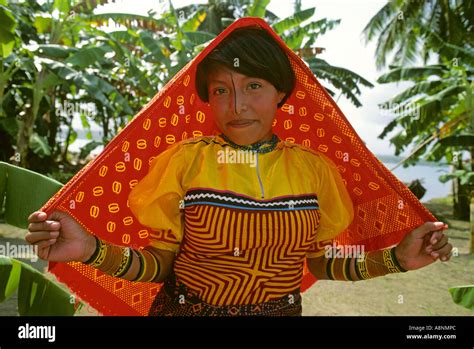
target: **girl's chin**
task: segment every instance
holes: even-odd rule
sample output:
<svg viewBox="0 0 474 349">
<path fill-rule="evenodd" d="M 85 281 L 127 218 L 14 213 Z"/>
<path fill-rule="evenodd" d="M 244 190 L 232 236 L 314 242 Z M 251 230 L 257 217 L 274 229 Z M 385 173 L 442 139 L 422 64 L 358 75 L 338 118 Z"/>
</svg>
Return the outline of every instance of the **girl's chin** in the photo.
<svg viewBox="0 0 474 349">
<path fill-rule="evenodd" d="M 232 132 L 228 133 L 224 133 L 224 135 L 234 143 L 243 146 L 251 145 L 262 141 L 271 138 L 271 136 L 269 137 L 253 136 L 248 134 L 235 134 L 235 132 Z"/>
</svg>

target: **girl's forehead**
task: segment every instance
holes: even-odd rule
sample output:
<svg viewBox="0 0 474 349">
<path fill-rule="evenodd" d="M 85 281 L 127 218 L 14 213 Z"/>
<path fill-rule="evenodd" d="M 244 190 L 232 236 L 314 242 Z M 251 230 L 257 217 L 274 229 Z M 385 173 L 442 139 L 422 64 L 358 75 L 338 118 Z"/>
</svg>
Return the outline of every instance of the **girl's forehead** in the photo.
<svg viewBox="0 0 474 349">
<path fill-rule="evenodd" d="M 211 72 L 209 75 L 209 79 L 208 80 L 210 83 L 215 82 L 221 82 L 226 81 L 244 79 L 249 78 L 251 77 L 225 67 L 219 67 Z"/>
</svg>

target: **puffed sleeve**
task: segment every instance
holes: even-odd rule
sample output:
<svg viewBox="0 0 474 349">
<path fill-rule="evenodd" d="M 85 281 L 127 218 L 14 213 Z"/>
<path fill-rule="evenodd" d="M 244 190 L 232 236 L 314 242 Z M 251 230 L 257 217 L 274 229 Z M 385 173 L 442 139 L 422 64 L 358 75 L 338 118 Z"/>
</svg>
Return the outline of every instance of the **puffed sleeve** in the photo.
<svg viewBox="0 0 474 349">
<path fill-rule="evenodd" d="M 316 176 L 315 180 L 316 184 L 316 192 L 318 199 L 320 215 L 320 222 L 316 234 L 316 240 L 306 255 L 309 258 L 315 258 L 323 255 L 325 251 L 322 247 L 322 242 L 330 241 L 342 232 L 349 226 L 353 219 L 353 206 L 352 201 L 347 191 L 346 187 L 338 170 L 334 163 L 328 158 L 321 154 L 316 154 L 313 164 Z"/>
<path fill-rule="evenodd" d="M 164 151 L 155 158 L 151 164 L 148 174 L 134 187 L 129 195 L 129 205 L 132 212 L 141 224 L 150 228 L 152 231 L 150 235 L 150 242 L 151 246 L 177 253 L 183 237 L 183 218 L 180 209 L 184 194 L 184 190 L 182 186 L 183 173 L 185 165 L 184 152 L 182 145 L 177 144 Z"/>
</svg>

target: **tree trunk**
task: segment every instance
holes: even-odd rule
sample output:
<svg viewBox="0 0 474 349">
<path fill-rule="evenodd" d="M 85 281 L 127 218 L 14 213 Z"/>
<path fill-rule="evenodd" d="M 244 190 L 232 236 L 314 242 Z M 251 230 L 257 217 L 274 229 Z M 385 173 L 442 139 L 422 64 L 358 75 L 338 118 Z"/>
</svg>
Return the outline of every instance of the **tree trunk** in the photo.
<svg viewBox="0 0 474 349">
<path fill-rule="evenodd" d="M 68 128 L 68 129 L 65 142 L 65 147 L 62 155 L 62 159 L 63 163 L 68 163 L 67 157 L 68 153 L 68 149 L 70 144 L 70 138 L 73 131 L 73 124 L 74 114 L 73 112 L 70 116 L 69 123 L 67 124 Z"/>
<path fill-rule="evenodd" d="M 17 147 L 15 157 L 15 162 L 22 167 L 27 168 L 28 166 L 27 157 L 29 150 L 29 143 L 33 130 L 34 123 L 39 110 L 40 103 L 43 96 L 43 82 L 46 77 L 46 74 L 43 69 L 39 74 L 35 74 L 35 81 L 32 87 L 32 96 L 31 107 L 25 111 L 25 116 L 20 125 L 17 143 Z"/>
<path fill-rule="evenodd" d="M 471 189 L 470 196 L 471 194 L 470 203 L 470 247 L 469 251 L 470 253 L 474 253 L 474 192 L 472 186 Z M 471 163 L 471 171 L 474 172 L 474 147 L 470 147 Z"/>
<path fill-rule="evenodd" d="M 14 163 L 19 166 L 26 168 L 28 167 L 27 158 L 28 153 L 29 149 L 29 141 L 32 133 L 34 121 L 34 114 L 32 108 L 29 108 L 26 113 L 24 118 L 20 124 L 18 138 L 16 148 L 16 153 L 14 157 Z"/>
<path fill-rule="evenodd" d="M 52 96 L 51 97 L 51 104 L 52 108 L 49 112 L 48 123 L 49 132 L 48 133 L 48 143 L 52 151 L 52 154 L 54 154 L 56 150 L 56 139 L 57 135 L 60 125 L 59 117 L 56 113 L 56 100 L 57 98 L 55 94 L 55 93 L 54 89 L 52 92 L 48 92 L 48 95 Z"/>
<path fill-rule="evenodd" d="M 468 184 L 463 185 L 460 183 L 460 179 L 453 179 L 453 214 L 454 218 L 468 221 L 470 216 L 470 185 Z M 461 156 L 459 156 L 458 160 L 453 169 L 454 170 L 463 168 L 463 161 Z"/>
<path fill-rule="evenodd" d="M 455 179 L 456 184 L 455 186 L 456 190 L 455 194 L 453 198 L 454 202 L 454 210 L 453 214 L 455 218 L 468 221 L 470 214 L 470 202 L 469 187 L 466 185 L 461 185 L 459 179 Z"/>
<path fill-rule="evenodd" d="M 471 197 L 470 208 L 470 242 L 469 253 L 474 253 L 474 196 Z"/>
</svg>

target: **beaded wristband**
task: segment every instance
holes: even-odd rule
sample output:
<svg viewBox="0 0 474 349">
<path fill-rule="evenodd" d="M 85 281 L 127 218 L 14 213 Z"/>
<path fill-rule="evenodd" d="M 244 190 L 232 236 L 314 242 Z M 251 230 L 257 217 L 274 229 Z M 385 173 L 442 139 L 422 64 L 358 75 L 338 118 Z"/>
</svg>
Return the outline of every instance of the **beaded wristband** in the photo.
<svg viewBox="0 0 474 349">
<path fill-rule="evenodd" d="M 102 241 L 95 236 L 94 236 L 96 243 L 96 247 L 92 255 L 87 261 L 83 262 L 85 264 L 94 266 L 97 262 L 99 258 L 102 258 L 105 252 L 105 247 Z"/>
<path fill-rule="evenodd" d="M 355 258 L 355 270 L 358 280 L 364 280 L 393 273 L 407 272 L 400 264 L 396 257 L 395 250 L 396 246 L 392 248 L 365 253 L 360 258 Z M 347 281 L 353 281 L 350 271 L 351 262 L 354 258 L 347 257 L 345 258 L 328 258 L 326 264 L 326 272 L 328 279 L 332 280 Z"/>
<path fill-rule="evenodd" d="M 393 261 L 395 267 L 398 271 L 396 272 L 407 272 L 407 270 L 402 267 L 397 258 L 395 252 L 396 246 L 390 249 L 391 260 Z"/>
<path fill-rule="evenodd" d="M 365 280 L 373 277 L 368 272 L 367 260 L 368 254 L 369 253 L 364 253 L 364 254 L 363 258 L 360 258 L 356 259 L 355 266 L 355 271 L 357 276 L 359 280 Z"/>
<path fill-rule="evenodd" d="M 96 244 L 96 248 L 92 256 L 84 263 L 100 270 L 107 274 L 117 277 L 124 276 L 131 266 L 132 259 L 130 251 L 130 248 L 124 248 L 107 244 L 95 236 Z"/>
<path fill-rule="evenodd" d="M 355 271 L 357 275 L 360 280 L 364 280 L 378 276 L 394 273 L 407 272 L 400 264 L 395 254 L 395 247 L 389 249 L 385 249 L 381 251 L 372 251 L 365 254 L 363 259 L 356 261 L 355 267 Z M 369 274 L 369 268 L 368 263 L 371 263 L 371 271 Z M 368 258 L 372 255 L 376 256 L 373 258 Z"/>
</svg>

